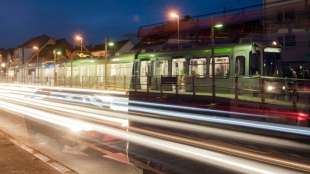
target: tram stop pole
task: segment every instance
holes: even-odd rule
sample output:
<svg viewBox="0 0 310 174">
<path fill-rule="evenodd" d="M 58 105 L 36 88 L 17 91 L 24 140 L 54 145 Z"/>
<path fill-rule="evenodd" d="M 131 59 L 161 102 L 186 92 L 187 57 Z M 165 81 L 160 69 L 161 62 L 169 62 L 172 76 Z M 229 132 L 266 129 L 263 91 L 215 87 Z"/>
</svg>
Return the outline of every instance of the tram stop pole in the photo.
<svg viewBox="0 0 310 174">
<path fill-rule="evenodd" d="M 215 29 L 213 25 L 211 28 L 211 48 L 212 46 L 211 50 L 212 66 L 212 101 L 215 102 L 216 98 L 215 82 L 215 62 L 214 51 L 215 47 L 214 49 L 215 45 L 215 33 L 214 29 Z"/>
</svg>

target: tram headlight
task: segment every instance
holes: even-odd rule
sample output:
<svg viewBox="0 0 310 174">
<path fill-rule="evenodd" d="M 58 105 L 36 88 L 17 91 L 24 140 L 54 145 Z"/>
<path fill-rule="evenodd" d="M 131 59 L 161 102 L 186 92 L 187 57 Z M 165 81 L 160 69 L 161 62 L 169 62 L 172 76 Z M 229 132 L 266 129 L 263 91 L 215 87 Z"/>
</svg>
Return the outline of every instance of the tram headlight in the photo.
<svg viewBox="0 0 310 174">
<path fill-rule="evenodd" d="M 270 92 L 271 92 L 276 88 L 274 86 L 270 85 L 267 86 L 267 91 Z"/>
</svg>

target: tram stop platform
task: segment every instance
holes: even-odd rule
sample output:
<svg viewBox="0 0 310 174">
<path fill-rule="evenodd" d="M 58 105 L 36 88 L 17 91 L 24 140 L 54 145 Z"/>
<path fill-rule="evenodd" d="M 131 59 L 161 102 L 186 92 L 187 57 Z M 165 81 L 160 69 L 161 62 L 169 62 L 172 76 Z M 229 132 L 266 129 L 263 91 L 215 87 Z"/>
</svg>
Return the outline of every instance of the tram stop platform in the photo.
<svg viewBox="0 0 310 174">
<path fill-rule="evenodd" d="M 0 130 L 0 174 L 68 174 L 73 174 L 70 170 L 51 160 L 47 157 L 24 145 L 19 145 L 16 141 L 11 139 L 2 132 Z"/>
</svg>

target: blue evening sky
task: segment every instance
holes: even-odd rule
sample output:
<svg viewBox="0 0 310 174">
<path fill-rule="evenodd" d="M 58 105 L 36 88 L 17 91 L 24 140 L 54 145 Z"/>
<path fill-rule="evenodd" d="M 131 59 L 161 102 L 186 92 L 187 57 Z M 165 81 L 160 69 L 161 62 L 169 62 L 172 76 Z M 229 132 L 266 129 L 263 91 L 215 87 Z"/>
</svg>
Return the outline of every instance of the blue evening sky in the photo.
<svg viewBox="0 0 310 174">
<path fill-rule="evenodd" d="M 220 10 L 244 6 L 261 2 L 258 0 L 1 0 L 0 13 L 0 47 L 14 47 L 32 37 L 44 33 L 59 38 L 64 37 L 70 40 L 75 33 L 82 32 L 88 43 L 98 43 L 103 41 L 105 37 L 120 38 L 125 34 L 136 33 L 139 26 L 149 24 L 160 22 L 166 20 L 167 12 L 170 9 L 178 9 L 184 15 L 197 15 Z"/>
</svg>

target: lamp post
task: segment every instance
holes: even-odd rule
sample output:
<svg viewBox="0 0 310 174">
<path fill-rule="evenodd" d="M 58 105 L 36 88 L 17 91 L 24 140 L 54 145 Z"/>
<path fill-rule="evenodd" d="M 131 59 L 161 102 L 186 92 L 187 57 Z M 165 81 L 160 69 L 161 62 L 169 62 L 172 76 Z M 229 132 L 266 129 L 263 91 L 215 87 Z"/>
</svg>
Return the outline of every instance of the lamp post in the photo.
<svg viewBox="0 0 310 174">
<path fill-rule="evenodd" d="M 176 12 L 170 12 L 170 15 L 169 15 L 171 19 L 176 19 L 177 21 L 177 36 L 178 48 L 180 48 L 180 15 Z"/>
<path fill-rule="evenodd" d="M 5 79 L 6 67 L 6 63 L 2 62 L 1 65 L 1 77 L 2 75 L 1 80 Z"/>
<path fill-rule="evenodd" d="M 37 81 L 39 78 L 39 47 L 35 45 L 34 44 L 33 49 L 36 53 L 37 51 L 36 64 L 36 74 L 35 77 Z"/>
<path fill-rule="evenodd" d="M 83 37 L 80 35 L 76 35 L 75 38 L 76 41 L 80 42 L 80 51 L 83 52 Z"/>
<path fill-rule="evenodd" d="M 57 57 L 58 56 L 62 55 L 62 52 L 58 50 L 55 49 L 53 52 L 54 56 L 54 86 L 57 86 L 57 73 L 56 69 Z"/>
<path fill-rule="evenodd" d="M 114 47 L 115 45 L 116 44 L 112 41 L 109 41 L 106 37 L 105 42 L 105 56 L 107 59 L 108 55 L 109 47 Z"/>
<path fill-rule="evenodd" d="M 216 89 L 215 81 L 216 77 L 215 76 L 215 55 L 214 57 L 215 51 L 214 52 L 215 46 L 215 29 L 220 29 L 224 27 L 224 25 L 222 24 L 216 24 L 211 27 L 211 53 L 212 69 L 212 99 L 214 103 L 215 101 L 216 95 L 216 91 L 215 87 Z"/>
</svg>

